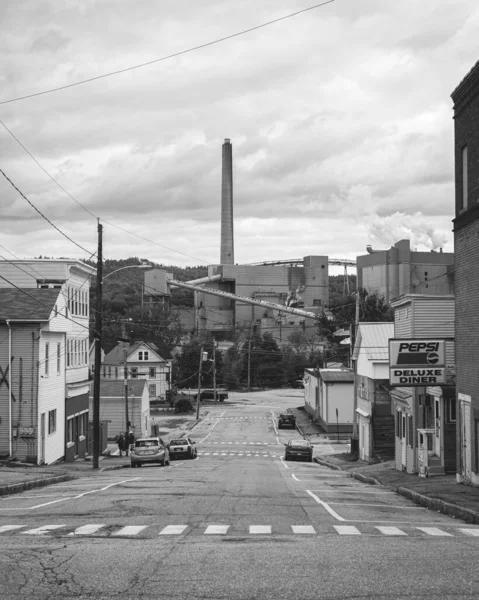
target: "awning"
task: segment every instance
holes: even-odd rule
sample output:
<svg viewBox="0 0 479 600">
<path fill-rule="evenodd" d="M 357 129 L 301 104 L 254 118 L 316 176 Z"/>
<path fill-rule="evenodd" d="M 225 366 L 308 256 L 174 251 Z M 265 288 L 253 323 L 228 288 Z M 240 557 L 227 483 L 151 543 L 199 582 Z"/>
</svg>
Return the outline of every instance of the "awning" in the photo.
<svg viewBox="0 0 479 600">
<path fill-rule="evenodd" d="M 356 411 L 358 414 L 366 418 L 370 418 L 371 414 L 367 412 L 361 409 L 362 408 L 357 408 Z"/>
</svg>

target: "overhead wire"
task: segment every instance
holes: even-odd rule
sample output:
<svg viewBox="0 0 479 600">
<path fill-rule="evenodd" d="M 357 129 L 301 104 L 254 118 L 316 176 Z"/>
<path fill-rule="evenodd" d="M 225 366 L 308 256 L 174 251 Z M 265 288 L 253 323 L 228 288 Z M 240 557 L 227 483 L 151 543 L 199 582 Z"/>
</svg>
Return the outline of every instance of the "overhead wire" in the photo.
<svg viewBox="0 0 479 600">
<path fill-rule="evenodd" d="M 209 47 L 271 25 L 321 7 L 336 1 L 334 0 L 326 0 L 326 1 L 300 10 L 238 32 L 183 50 L 155 59 L 113 71 L 61 86 L 38 92 L 6 100 L 0 101 L 0 105 L 11 103 L 26 99 L 48 94 L 88 83 L 130 71 L 161 62 L 199 50 Z"/>
</svg>

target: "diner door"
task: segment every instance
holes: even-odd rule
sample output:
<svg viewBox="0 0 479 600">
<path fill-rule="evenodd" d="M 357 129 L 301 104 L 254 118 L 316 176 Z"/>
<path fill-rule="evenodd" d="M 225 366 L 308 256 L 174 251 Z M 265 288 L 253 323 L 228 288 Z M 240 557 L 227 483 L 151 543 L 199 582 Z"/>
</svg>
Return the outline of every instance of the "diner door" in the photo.
<svg viewBox="0 0 479 600">
<path fill-rule="evenodd" d="M 402 448 L 401 457 L 402 465 L 403 469 L 406 469 L 407 456 L 406 454 L 407 450 L 406 435 L 406 413 L 402 412 L 401 415 L 401 442 Z"/>
<path fill-rule="evenodd" d="M 45 413 L 41 413 L 40 430 L 40 442 L 39 451 L 38 464 L 44 464 L 45 460 Z"/>
<path fill-rule="evenodd" d="M 471 481 L 471 422 L 470 418 L 471 410 L 470 403 L 466 401 L 461 401 L 461 430 L 462 446 L 461 450 L 462 458 L 462 477 L 467 481 Z"/>
<path fill-rule="evenodd" d="M 435 429 L 434 444 L 434 455 L 441 458 L 441 417 L 440 402 L 440 398 L 436 397 L 434 399 L 434 425 Z"/>
</svg>

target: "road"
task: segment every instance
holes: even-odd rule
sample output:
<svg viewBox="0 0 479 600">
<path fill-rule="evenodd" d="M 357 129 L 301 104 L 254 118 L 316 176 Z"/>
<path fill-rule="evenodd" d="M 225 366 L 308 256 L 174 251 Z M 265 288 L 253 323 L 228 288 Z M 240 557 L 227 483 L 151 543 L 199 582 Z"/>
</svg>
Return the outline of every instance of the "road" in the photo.
<svg viewBox="0 0 479 600">
<path fill-rule="evenodd" d="M 282 458 L 285 440 L 299 434 L 285 430 L 277 431 L 274 416 L 287 407 L 301 405 L 301 390 L 231 395 L 237 402 L 212 407 L 206 418 L 190 432 L 199 449 L 198 460 L 173 462 L 170 467 L 149 466 L 106 472 L 0 499 L 1 572 L 0 597 L 5 600 L 24 598 L 119 598 L 265 600 L 295 599 L 304 600 L 359 598 L 441 598 L 479 598 L 479 529 L 427 510 L 379 486 L 370 486 L 314 463 L 285 463 Z M 333 446 L 317 446 L 316 453 Z"/>
</svg>

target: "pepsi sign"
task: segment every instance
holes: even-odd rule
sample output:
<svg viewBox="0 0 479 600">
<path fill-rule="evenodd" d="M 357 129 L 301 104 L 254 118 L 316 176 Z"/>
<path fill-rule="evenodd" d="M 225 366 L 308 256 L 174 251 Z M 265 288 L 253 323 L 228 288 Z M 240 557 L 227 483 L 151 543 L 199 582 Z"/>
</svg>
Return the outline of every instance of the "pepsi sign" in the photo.
<svg viewBox="0 0 479 600">
<path fill-rule="evenodd" d="M 415 386 L 440 385 L 445 384 L 445 340 L 441 339 L 390 339 L 389 345 L 390 386 Z"/>
</svg>

